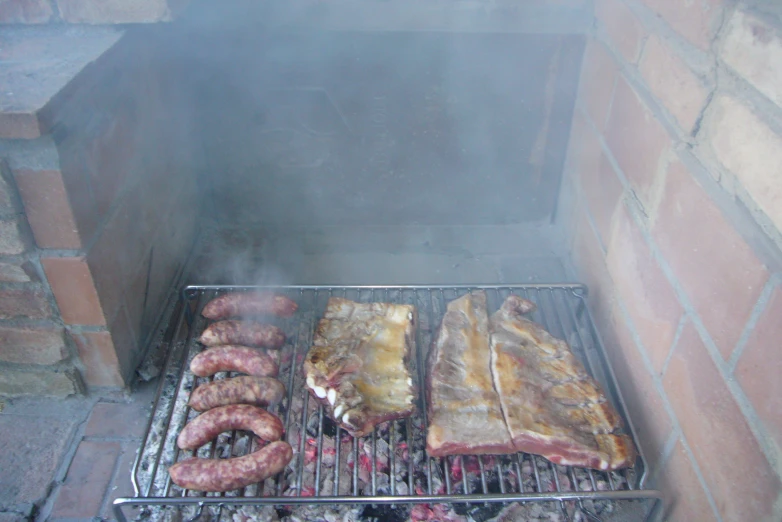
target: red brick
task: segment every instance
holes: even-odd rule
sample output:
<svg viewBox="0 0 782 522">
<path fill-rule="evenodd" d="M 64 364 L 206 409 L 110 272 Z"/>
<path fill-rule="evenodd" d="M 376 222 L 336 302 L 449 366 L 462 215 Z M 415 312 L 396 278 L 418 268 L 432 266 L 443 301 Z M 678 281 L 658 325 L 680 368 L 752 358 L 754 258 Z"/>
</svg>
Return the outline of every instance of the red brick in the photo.
<svg viewBox="0 0 782 522">
<path fill-rule="evenodd" d="M 5 0 L 0 3 L 0 23 L 14 23 L 39 24 L 48 22 L 53 17 L 53 12 L 51 7 L 47 0 Z"/>
<path fill-rule="evenodd" d="M 117 472 L 113 482 L 109 489 L 109 493 L 106 505 L 101 513 L 103 520 L 113 520 L 114 516 L 112 508 L 114 500 L 118 498 L 126 498 L 134 496 L 134 489 L 131 480 L 131 472 L 137 453 L 136 443 L 127 445 L 123 450 L 117 468 Z"/>
<path fill-rule="evenodd" d="M 65 249 L 77 249 L 81 247 L 81 242 L 60 171 L 54 170 L 34 171 L 22 169 L 14 172 L 18 188 L 24 204 L 26 215 L 32 229 L 37 245 L 42 248 Z"/>
<path fill-rule="evenodd" d="M 733 173 L 752 199 L 780 230 L 782 230 L 782 178 L 776 174 L 776 169 L 782 162 L 782 138 L 751 109 L 735 98 L 723 96 L 714 101 L 712 113 L 705 123 L 704 134 L 708 137 L 712 151 L 720 162 Z"/>
<path fill-rule="evenodd" d="M 143 435 L 149 416 L 148 405 L 142 401 L 127 403 L 115 403 L 99 402 L 94 406 L 85 431 L 85 436 L 92 437 L 104 437 L 130 439 L 140 439 Z"/>
<path fill-rule="evenodd" d="M 637 330 L 647 354 L 652 362 L 654 371 L 660 373 L 671 348 L 683 311 L 670 284 L 654 258 L 650 249 L 637 225 L 627 211 L 626 207 L 622 206 L 618 214 L 608 250 L 607 265 L 618 294 L 622 299 Z"/>
<path fill-rule="evenodd" d="M 584 63 L 580 85 L 580 97 L 597 128 L 602 130 L 605 124 L 613 92 L 617 69 L 617 65 L 612 56 L 606 48 L 604 44 L 594 39 L 589 39 L 584 56 Z"/>
<path fill-rule="evenodd" d="M 51 314 L 51 309 L 46 295 L 42 290 L 33 288 L 14 288 L 12 289 L 0 289 L 0 319 L 27 318 L 35 319 L 48 318 Z"/>
<path fill-rule="evenodd" d="M 40 125 L 37 116 L 31 113 L 0 112 L 0 138 L 7 139 L 34 139 L 41 135 Z"/>
<path fill-rule="evenodd" d="M 79 356 L 85 367 L 85 381 L 89 386 L 104 387 L 120 387 L 124 385 L 124 381 L 119 371 L 119 364 L 110 333 L 106 331 L 96 332 L 71 333 L 78 350 Z"/>
<path fill-rule="evenodd" d="M 579 110 L 574 112 L 568 151 L 568 160 L 569 169 L 577 173 L 581 179 L 594 177 L 592 173 L 597 169 L 601 153 L 601 148 L 599 137 L 592 129 Z"/>
<path fill-rule="evenodd" d="M 625 59 L 631 63 L 636 63 L 640 52 L 645 32 L 638 20 L 626 5 L 620 0 L 598 0 L 596 7 L 596 17 L 601 21 L 613 43 L 619 50 Z"/>
<path fill-rule="evenodd" d="M 782 491 L 780 481 L 761 450 L 745 419 L 703 344 L 695 327 L 691 323 L 686 326 L 676 347 L 663 380 L 666 393 L 670 398 L 683 432 L 723 518 L 727 520 L 770 520 L 774 504 Z"/>
<path fill-rule="evenodd" d="M 613 168 L 605 155 L 601 154 L 599 165 L 595 171 L 592 179 L 583 178 L 582 186 L 589 205 L 590 211 L 603 244 L 607 245 L 610 238 L 611 221 L 623 192 L 623 187 Z"/>
<path fill-rule="evenodd" d="M 98 325 L 105 325 L 106 323 L 95 286 L 85 257 L 49 257 L 47 258 L 40 258 L 64 321 L 69 324 Z"/>
<path fill-rule="evenodd" d="M 651 472 L 657 469 L 663 449 L 672 429 L 672 421 L 665 408 L 663 399 L 655 384 L 651 371 L 646 365 L 641 355 L 640 349 L 633 339 L 619 309 L 614 305 L 610 313 L 610 319 L 606 324 L 598 325 L 606 345 L 606 351 L 617 377 L 618 384 L 627 407 L 628 413 L 638 434 L 638 443 L 643 451 Z"/>
<path fill-rule="evenodd" d="M 137 128 L 134 106 L 127 102 L 118 107 L 111 118 L 104 120 L 103 126 L 98 128 L 92 141 L 87 145 L 88 151 L 87 162 L 89 166 L 90 182 L 99 215 L 105 215 L 113 203 L 131 172 L 134 161 L 140 157 L 139 149 L 136 136 Z"/>
<path fill-rule="evenodd" d="M 597 320 L 607 322 L 613 297 L 612 284 L 606 267 L 605 258 L 598 239 L 589 222 L 585 209 L 585 204 L 581 203 L 578 207 L 575 214 L 576 220 L 574 227 L 574 242 L 572 250 L 573 262 L 580 280 L 586 284 L 589 290 L 589 304 Z"/>
<path fill-rule="evenodd" d="M 102 231 L 100 236 L 88 253 L 87 260 L 94 279 L 105 317 L 110 321 L 114 318 L 123 302 L 123 294 L 129 283 L 129 278 L 134 275 L 147 250 L 143 247 L 151 240 L 152 230 L 143 230 L 139 225 L 141 219 L 140 194 L 139 190 L 134 190 L 126 194 L 121 205 L 114 213 Z"/>
<path fill-rule="evenodd" d="M 86 245 L 92 242 L 102 223 L 90 186 L 89 173 L 90 168 L 87 163 L 87 148 L 84 141 L 73 135 L 66 135 L 65 139 L 58 146 L 60 165 L 66 190 L 68 195 L 75 221 L 82 241 Z"/>
<path fill-rule="evenodd" d="M 681 522 L 696 521 L 703 521 L 718 520 L 709 503 L 707 497 L 681 441 L 677 441 L 674 449 L 663 469 L 660 487 L 664 496 L 665 513 L 664 520 Z"/>
<path fill-rule="evenodd" d="M 64 21 L 71 23 L 102 24 L 137 23 L 145 23 L 171 20 L 171 14 L 167 0 L 143 0 L 132 2 L 128 2 L 124 0 L 105 0 L 98 2 L 91 0 L 57 0 L 57 6 Z"/>
<path fill-rule="evenodd" d="M 99 515 L 104 494 L 111 480 L 120 451 L 120 443 L 110 442 L 82 441 L 79 445 L 67 473 L 64 483 L 58 494 L 51 514 L 52 518 L 91 518 Z"/>
<path fill-rule="evenodd" d="M 721 56 L 724 61 L 756 88 L 779 106 L 782 106 L 782 32 L 766 21 L 751 15 L 740 9 L 736 9 L 728 23 L 725 39 L 722 45 Z"/>
<path fill-rule="evenodd" d="M 782 359 L 779 348 L 782 335 L 782 286 L 777 286 L 754 330 L 740 358 L 735 372 L 737 379 L 770 433 L 777 442 L 778 447 L 782 447 L 782 381 L 779 377 L 782 373 Z"/>
<path fill-rule="evenodd" d="M 21 229 L 19 221 L 15 218 L 0 219 L 0 255 L 16 255 L 24 253 L 30 245 L 30 241 Z"/>
<path fill-rule="evenodd" d="M 90 250 L 87 256 L 87 261 L 99 298 L 104 317 L 109 321 L 113 319 L 122 304 L 123 278 L 119 263 L 119 252 L 113 248 L 119 240 L 108 235 L 103 234 Z"/>
<path fill-rule="evenodd" d="M 684 130 L 689 133 L 698 117 L 705 103 L 709 93 L 701 81 L 684 62 L 678 57 L 673 49 L 655 36 L 651 36 L 646 44 L 640 66 L 640 71 L 651 91 L 673 115 Z"/>
<path fill-rule="evenodd" d="M 67 357 L 67 350 L 64 343 L 63 332 L 62 328 L 53 325 L 49 327 L 22 327 L 0 326 L 0 360 L 15 363 L 46 364 L 55 364 Z"/>
<path fill-rule="evenodd" d="M 661 124 L 639 98 L 633 89 L 624 78 L 620 78 L 617 85 L 605 134 L 610 149 L 620 168 L 636 190 L 641 200 L 647 207 L 651 205 L 650 190 L 662 162 L 663 155 L 670 146 L 671 141 L 666 131 Z"/>
<path fill-rule="evenodd" d="M 674 162 L 670 166 L 653 233 L 655 240 L 725 359 L 729 358 L 769 275 L 765 267 L 757 258 L 751 249 L 728 222 L 700 185 L 680 162 Z"/>
<path fill-rule="evenodd" d="M 700 0 L 688 2 L 683 2 L 668 0 L 642 0 L 674 29 L 695 45 L 704 50 L 708 50 L 711 42 L 719 28 L 724 0 Z"/>
</svg>

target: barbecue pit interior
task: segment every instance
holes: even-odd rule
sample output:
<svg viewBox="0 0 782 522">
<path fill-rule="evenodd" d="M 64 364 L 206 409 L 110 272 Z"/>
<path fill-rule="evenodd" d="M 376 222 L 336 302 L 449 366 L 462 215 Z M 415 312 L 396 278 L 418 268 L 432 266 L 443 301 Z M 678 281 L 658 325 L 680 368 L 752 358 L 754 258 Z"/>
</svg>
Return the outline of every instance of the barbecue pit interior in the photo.
<svg viewBox="0 0 782 522">
<path fill-rule="evenodd" d="M 139 490 L 117 513 L 130 517 L 194 516 L 200 509 L 219 517 L 339 516 L 350 519 L 477 520 L 549 519 L 781 520 L 782 512 L 779 320 L 782 309 L 782 80 L 782 6 L 771 0 L 535 0 L 531 1 L 337 0 L 248 1 L 166 0 L 0 0 L 0 357 L 0 397 L 104 397 L 152 380 L 160 386 L 134 474 Z M 633 466 L 610 472 L 551 464 L 541 456 L 427 456 L 423 362 L 449 303 L 480 287 L 486 289 L 490 316 L 512 292 L 536 302 L 534 321 L 568 346 L 617 411 L 618 436 L 631 438 L 639 453 Z M 283 419 L 293 451 L 292 468 L 261 484 L 227 494 L 232 503 L 172 486 L 166 468 L 180 455 L 173 442 L 190 412 L 184 405 L 194 384 L 213 379 L 184 371 L 208 322 L 200 309 L 226 287 L 273 287 L 297 303 L 295 314 L 277 318 L 279 349 L 279 363 L 286 399 L 269 407 Z M 417 382 L 417 414 L 374 426 L 369 435 L 353 439 L 307 391 L 296 366 L 309 348 L 329 297 L 417 306 L 412 380 Z M 228 457 L 258 447 L 249 436 L 227 433 L 198 453 Z M 379 498 L 376 505 L 329 504 L 329 496 Z M 239 499 L 290 496 L 286 510 Z M 35 501 L 43 519 L 52 502 Z"/>
</svg>

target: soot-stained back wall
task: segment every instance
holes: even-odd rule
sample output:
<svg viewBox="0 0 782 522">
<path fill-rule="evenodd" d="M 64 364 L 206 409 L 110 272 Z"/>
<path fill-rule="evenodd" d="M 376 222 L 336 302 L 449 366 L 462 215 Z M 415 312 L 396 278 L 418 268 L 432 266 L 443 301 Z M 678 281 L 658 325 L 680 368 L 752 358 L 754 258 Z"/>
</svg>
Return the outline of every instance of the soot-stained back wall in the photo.
<svg viewBox="0 0 782 522">
<path fill-rule="evenodd" d="M 550 220 L 555 210 L 584 43 L 582 35 L 419 32 L 376 32 L 250 29 L 235 30 L 228 23 L 187 41 L 203 59 L 195 80 L 208 163 L 201 185 L 214 205 L 211 215 L 223 226 L 281 225 L 307 228 L 316 225 L 496 225 Z"/>
</svg>

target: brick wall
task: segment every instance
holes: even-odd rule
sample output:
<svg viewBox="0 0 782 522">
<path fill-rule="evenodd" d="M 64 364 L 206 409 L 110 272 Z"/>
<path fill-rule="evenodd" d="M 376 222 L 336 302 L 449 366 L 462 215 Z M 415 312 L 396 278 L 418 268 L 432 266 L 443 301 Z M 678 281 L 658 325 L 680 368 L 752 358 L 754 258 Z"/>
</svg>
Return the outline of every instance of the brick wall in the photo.
<svg viewBox="0 0 782 522">
<path fill-rule="evenodd" d="M 0 114 L 5 133 L 0 143 L 2 174 L 0 181 L 0 394 L 68 395 L 90 387 L 121 387 L 128 382 L 141 357 L 193 242 L 197 207 L 193 178 L 197 157 L 193 149 L 192 126 L 184 117 L 190 110 L 179 86 L 180 64 L 170 62 L 167 53 L 160 52 L 159 30 L 138 28 L 102 50 L 99 58 L 69 79 L 43 108 L 26 113 L 18 126 Z M 11 53 L 35 52 L 58 38 L 47 31 L 15 40 Z M 25 55 L 24 64 L 35 63 L 33 58 Z"/>
<path fill-rule="evenodd" d="M 594 34 L 585 51 L 578 101 L 573 123 L 561 207 L 568 209 L 563 217 L 572 233 L 572 258 L 581 278 L 590 286 L 592 311 L 599 326 L 650 467 L 651 479 L 666 495 L 667 520 L 780 520 L 782 516 L 782 420 L 782 353 L 779 349 L 782 311 L 782 175 L 782 15 L 774 2 L 738 3 L 709 0 L 670 2 L 659 0 L 597 0 Z"/>
</svg>

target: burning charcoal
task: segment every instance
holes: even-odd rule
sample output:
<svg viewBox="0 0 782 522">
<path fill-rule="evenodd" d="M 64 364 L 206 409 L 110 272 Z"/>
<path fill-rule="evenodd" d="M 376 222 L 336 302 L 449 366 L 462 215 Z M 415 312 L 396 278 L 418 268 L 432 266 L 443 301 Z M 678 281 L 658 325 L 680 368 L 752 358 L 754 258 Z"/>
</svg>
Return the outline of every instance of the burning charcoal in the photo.
<svg viewBox="0 0 782 522">
<path fill-rule="evenodd" d="M 401 480 L 396 482 L 396 495 L 405 496 L 410 495 L 409 487 L 407 482 L 405 481 L 401 481 Z"/>
<path fill-rule="evenodd" d="M 329 468 L 333 468 L 336 462 L 336 449 L 332 446 L 325 446 L 325 440 L 324 445 L 322 452 L 322 466 Z"/>
<path fill-rule="evenodd" d="M 275 509 L 271 506 L 255 507 L 257 506 L 243 506 L 233 513 L 230 519 L 233 522 L 278 522 L 279 518 Z"/>
<path fill-rule="evenodd" d="M 319 421 L 319 417 L 316 410 L 312 410 L 307 420 L 307 431 L 306 429 L 308 435 L 313 437 L 317 437 L 318 431 Z M 312 409 L 312 403 L 309 408 Z"/>
<path fill-rule="evenodd" d="M 389 476 L 385 473 L 380 472 L 376 474 L 376 490 L 378 495 L 390 495 L 391 493 L 390 483 Z"/>
</svg>

